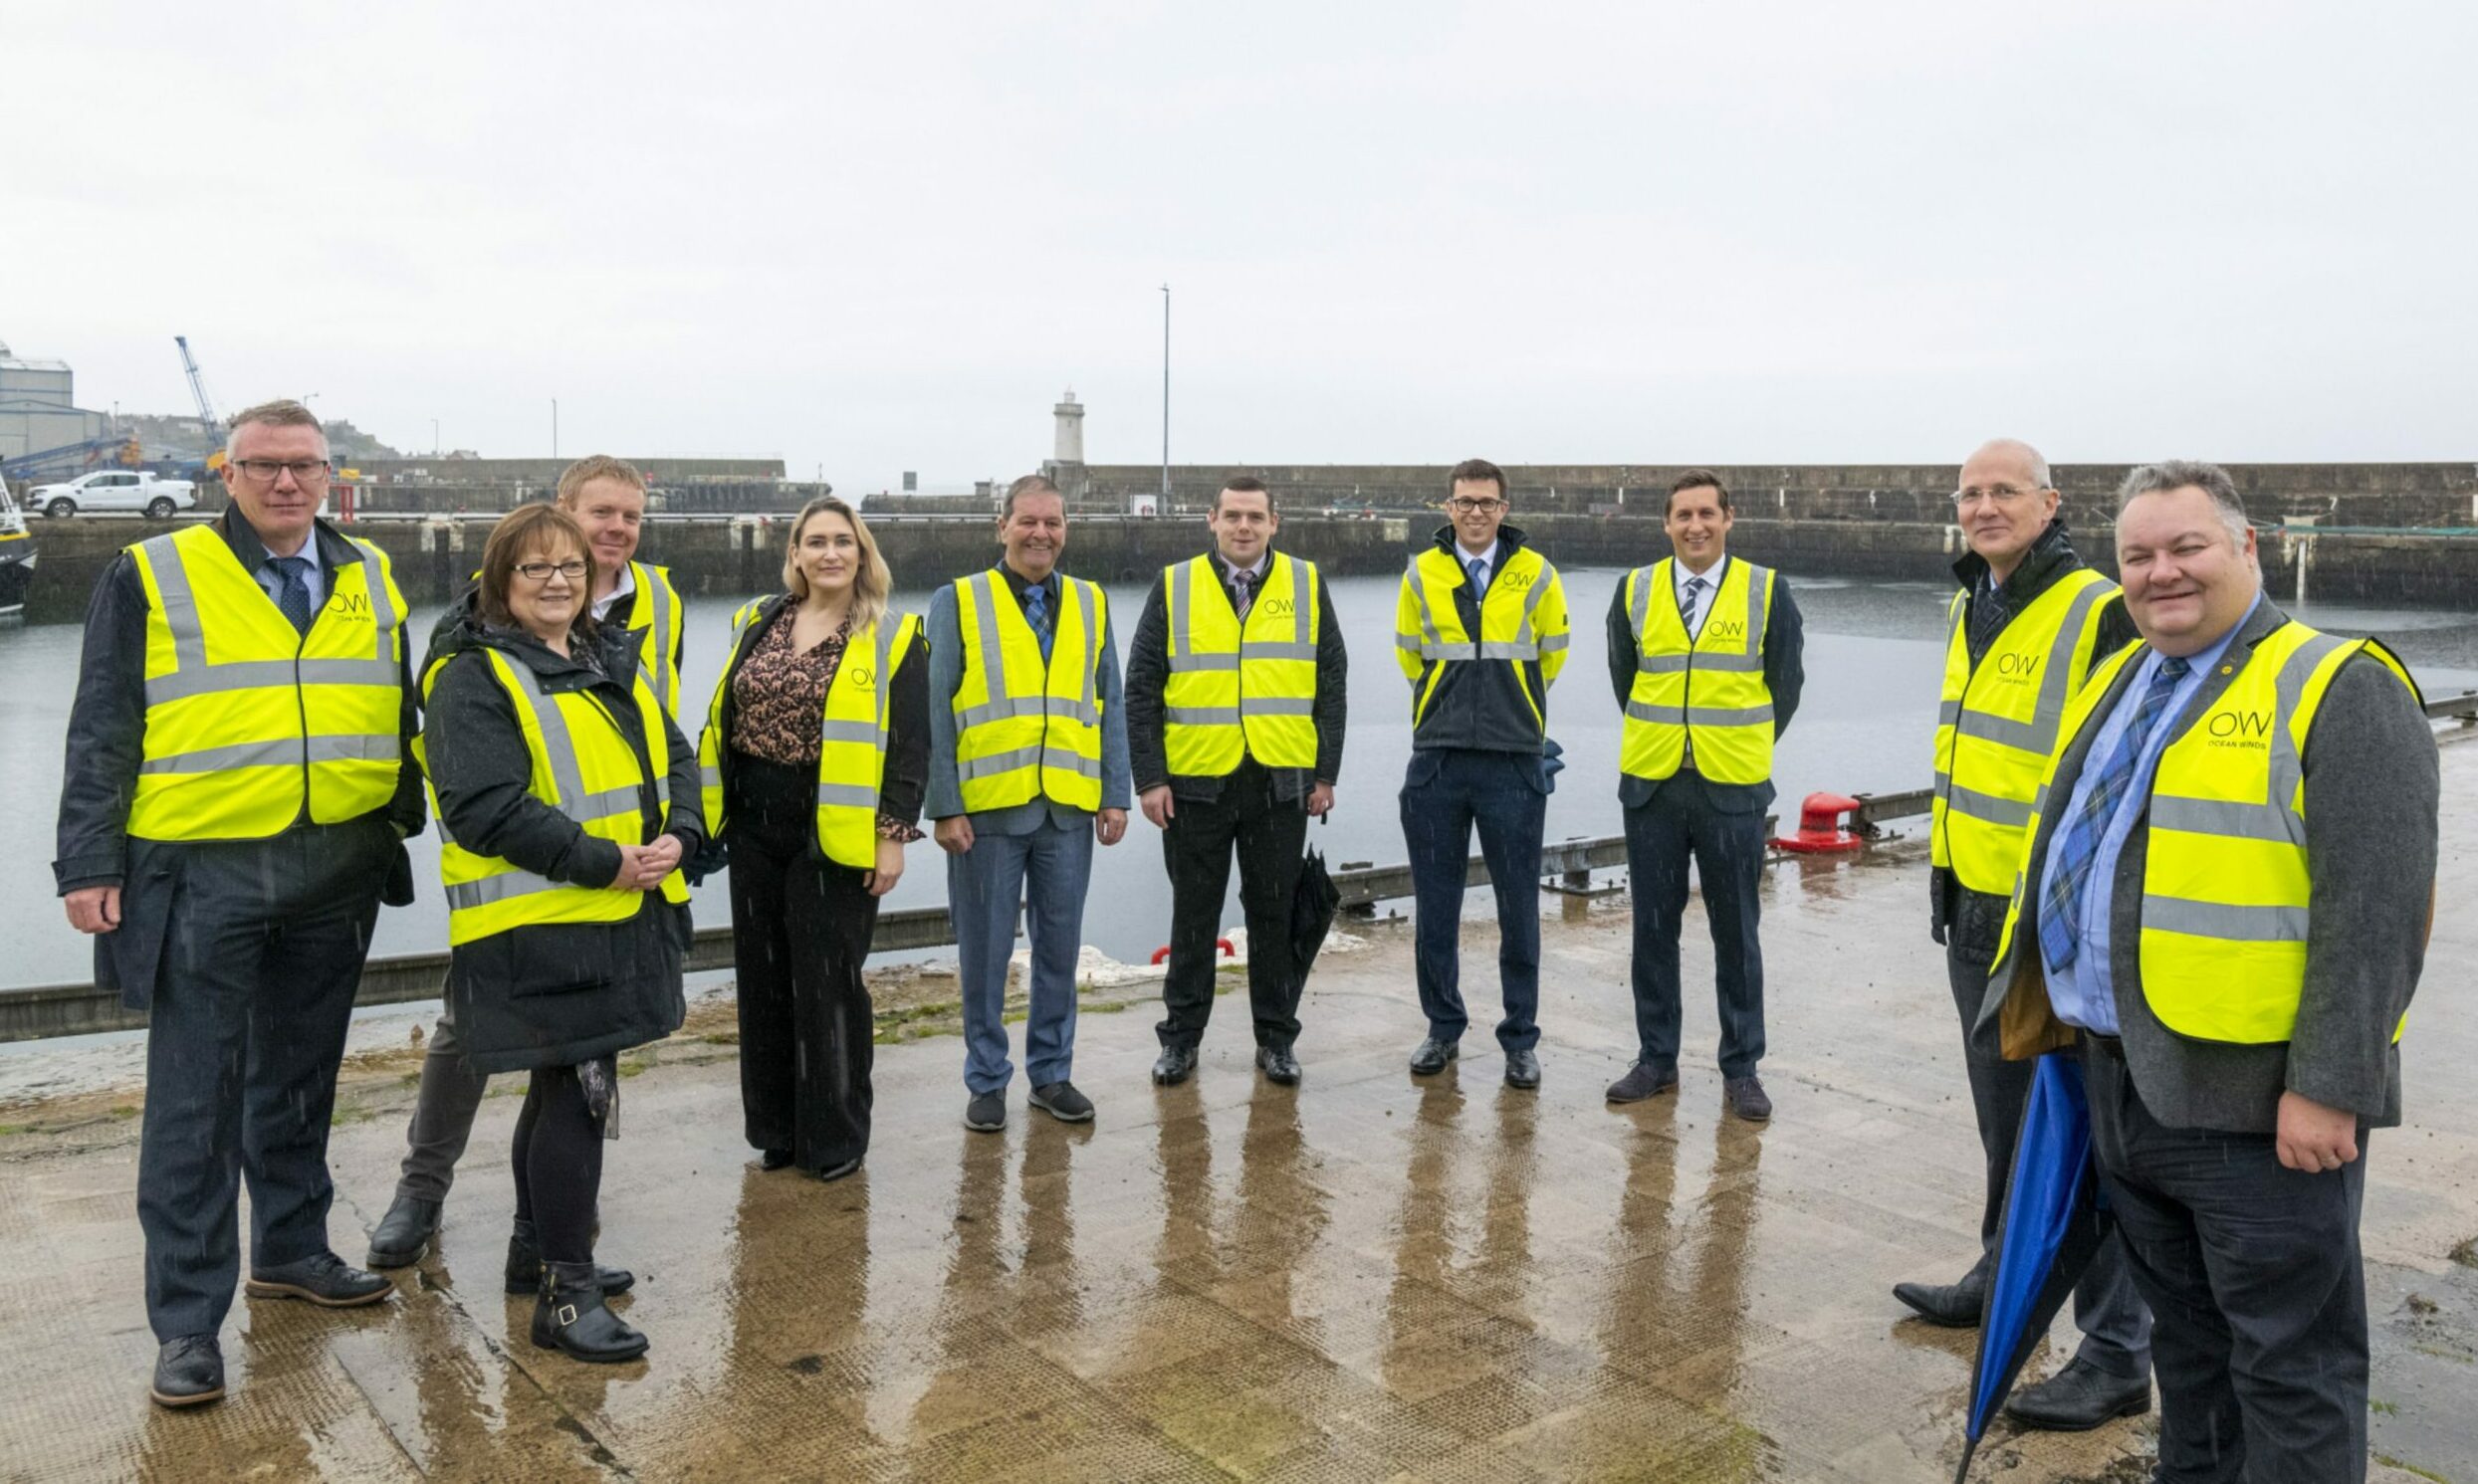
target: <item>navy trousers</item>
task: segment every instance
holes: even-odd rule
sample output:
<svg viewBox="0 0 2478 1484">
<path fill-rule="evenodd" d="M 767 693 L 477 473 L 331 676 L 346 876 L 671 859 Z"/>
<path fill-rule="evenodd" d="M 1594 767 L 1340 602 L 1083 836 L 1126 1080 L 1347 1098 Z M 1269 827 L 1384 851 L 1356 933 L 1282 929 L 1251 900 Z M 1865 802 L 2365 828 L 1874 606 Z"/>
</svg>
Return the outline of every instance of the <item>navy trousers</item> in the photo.
<svg viewBox="0 0 2478 1484">
<path fill-rule="evenodd" d="M 2167 1484 L 2359 1484 L 2366 1475 L 2369 1360 L 2368 1323 L 2359 1239 L 2366 1151 L 2362 1129 L 2359 1160 L 2326 1173 L 2292 1170 L 2279 1164 L 2272 1135 L 2166 1128 L 2150 1117 L 2122 1058 L 2092 1046 L 2084 1054 L 2095 1150 L 2137 1286 L 2155 1318 L 2151 1344 L 2162 1405 L 2157 1478 Z"/>
<path fill-rule="evenodd" d="M 1025 834 L 977 834 L 972 850 L 947 857 L 950 906 L 959 954 L 965 1026 L 967 1087 L 975 1096 L 1006 1089 L 1014 1075 L 1004 1008 L 1018 901 L 1023 902 L 1023 921 L 1030 958 L 1024 1068 L 1031 1087 L 1070 1080 L 1077 1007 L 1075 975 L 1080 948 L 1080 928 L 1095 843 L 1091 815 L 1078 814 L 1071 825 L 1047 821 Z"/>
<path fill-rule="evenodd" d="M 1496 1037 L 1505 1051 L 1530 1050 L 1537 1044 L 1540 858 L 1547 792 L 1539 755 L 1460 749 L 1423 749 L 1413 753 L 1399 802 L 1416 897 L 1415 953 L 1417 992 L 1433 1038 L 1453 1043 L 1469 1024 L 1460 989 L 1459 942 L 1471 836 L 1475 827 L 1495 897 L 1499 930 L 1499 969 L 1503 1011 Z"/>
<path fill-rule="evenodd" d="M 1633 901 L 1632 990 L 1639 1035 L 1638 1060 L 1665 1073 L 1676 1071 L 1680 1049 L 1682 1005 L 1680 947 L 1690 860 L 1700 884 L 1715 954 L 1720 1070 L 1728 1079 L 1753 1075 L 1764 1053 L 1763 976 L 1758 921 L 1766 845 L 1763 811 L 1726 812 L 1713 808 L 1699 783 L 1674 778 L 1642 805 L 1623 810 Z"/>
<path fill-rule="evenodd" d="M 150 850 L 169 870 L 132 874 L 132 887 L 175 893 L 151 1005 L 136 1206 L 146 1246 L 146 1301 L 157 1340 L 217 1333 L 228 1311 L 239 1274 L 238 1209 L 241 1182 L 250 1190 L 253 1268 L 277 1267 L 327 1250 L 333 1189 L 326 1157 L 338 1069 L 384 878 L 396 852 L 396 835 L 384 819 L 374 816 L 338 825 L 297 828 L 269 840 Z"/>
</svg>

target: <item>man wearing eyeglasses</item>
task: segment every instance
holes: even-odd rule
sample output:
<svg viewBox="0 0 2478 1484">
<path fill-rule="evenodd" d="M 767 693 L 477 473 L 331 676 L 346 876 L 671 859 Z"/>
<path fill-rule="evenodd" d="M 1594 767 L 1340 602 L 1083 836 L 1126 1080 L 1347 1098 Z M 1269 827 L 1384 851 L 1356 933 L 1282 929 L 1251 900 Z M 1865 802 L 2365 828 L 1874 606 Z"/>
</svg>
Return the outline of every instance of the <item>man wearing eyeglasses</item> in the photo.
<svg viewBox="0 0 2478 1484">
<path fill-rule="evenodd" d="M 666 567 L 636 560 L 647 498 L 647 481 L 635 465 L 598 453 L 569 465 L 557 482 L 557 505 L 578 521 L 592 549 L 592 616 L 597 623 L 617 625 L 637 635 L 643 668 L 665 713 L 676 717 L 684 636 L 681 601 Z M 452 1020 L 443 1012 L 429 1040 L 395 1198 L 371 1234 L 366 1262 L 376 1270 L 409 1266 L 425 1256 L 440 1224 L 444 1202 L 487 1090 L 488 1078 L 469 1069 Z M 474 596 L 470 594 L 442 617 L 435 632 L 453 633 L 463 622 Z"/>
<path fill-rule="evenodd" d="M 2026 442 L 1999 438 L 1976 450 L 1962 467 L 1953 510 L 1970 548 L 1952 567 L 1960 587 L 1948 606 L 1942 703 L 1935 737 L 1930 919 L 1932 936 L 1945 948 L 1985 1166 L 1980 1256 L 1957 1283 L 1899 1283 L 1894 1296 L 1931 1324 L 1965 1329 L 1979 1325 L 2019 1130 L 2032 1081 L 2033 1063 L 2003 1059 L 1994 1027 L 1976 1025 L 2041 778 L 2064 715 L 2096 665 L 2140 637 L 2115 584 L 2085 565 L 2071 544 L 2046 460 Z M 2052 1378 L 2016 1391 L 2005 1410 L 2025 1426 L 2081 1431 L 2148 1408 L 2150 1396 L 2149 1317 L 2128 1273 L 2122 1241 L 2112 1233 L 2076 1289 L 2076 1320 L 2085 1337 L 2074 1360 Z"/>
<path fill-rule="evenodd" d="M 245 1175 L 251 1196 L 250 1294 L 342 1308 L 384 1300 L 389 1280 L 345 1265 L 329 1246 L 328 1131 L 345 1031 L 378 906 L 411 901 L 410 866 L 401 842 L 424 826 L 424 798 L 409 747 L 418 723 L 403 628 L 406 606 L 382 551 L 320 521 L 330 454 L 318 420 L 298 402 L 254 406 L 234 419 L 223 475 L 232 505 L 221 519 L 145 539 L 116 557 L 96 588 L 70 724 L 55 872 L 72 927 L 97 937 L 97 980 L 149 1014 L 147 1085 L 137 1179 L 148 1317 L 160 1348 L 149 1393 L 167 1408 L 210 1402 L 224 1394 L 219 1335 L 239 1272 L 238 1195 Z"/>
<path fill-rule="evenodd" d="M 1436 1075 L 1457 1057 L 1467 1017 L 1459 984 L 1459 938 L 1471 835 L 1476 828 L 1497 905 L 1502 1017 L 1496 1028 L 1508 1087 L 1538 1088 L 1538 875 L 1548 778 L 1547 692 L 1566 660 L 1570 623 L 1558 573 L 1506 519 L 1506 478 L 1494 464 L 1474 458 L 1450 473 L 1449 523 L 1409 564 L 1398 599 L 1397 658 L 1412 690 L 1413 749 L 1400 806 L 1416 899 L 1415 981 L 1430 1030 L 1410 1060 L 1415 1075 Z"/>
</svg>

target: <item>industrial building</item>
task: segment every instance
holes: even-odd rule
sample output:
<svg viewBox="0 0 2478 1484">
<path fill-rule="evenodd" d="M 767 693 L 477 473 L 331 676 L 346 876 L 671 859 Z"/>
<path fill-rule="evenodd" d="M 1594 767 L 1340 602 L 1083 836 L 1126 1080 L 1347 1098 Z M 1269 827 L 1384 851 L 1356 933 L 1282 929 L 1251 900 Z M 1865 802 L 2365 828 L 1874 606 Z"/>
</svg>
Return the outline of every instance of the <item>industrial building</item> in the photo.
<svg viewBox="0 0 2478 1484">
<path fill-rule="evenodd" d="M 66 361 L 32 360 L 17 357 L 5 342 L 0 342 L 0 459 L 12 459 L 29 454 L 89 443 L 110 436 L 112 419 L 108 413 L 79 409 L 74 401 L 74 373 Z"/>
</svg>

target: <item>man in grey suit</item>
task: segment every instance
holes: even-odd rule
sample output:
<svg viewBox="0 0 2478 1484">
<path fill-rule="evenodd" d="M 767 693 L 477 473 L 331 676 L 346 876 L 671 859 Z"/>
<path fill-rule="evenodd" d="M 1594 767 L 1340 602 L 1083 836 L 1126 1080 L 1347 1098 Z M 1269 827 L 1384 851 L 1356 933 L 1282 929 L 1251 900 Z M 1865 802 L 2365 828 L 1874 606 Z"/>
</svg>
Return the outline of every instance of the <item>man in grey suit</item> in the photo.
<svg viewBox="0 0 2478 1484">
<path fill-rule="evenodd" d="M 1124 834 L 1130 797 L 1128 741 L 1114 641 L 1100 588 L 1056 570 L 1068 534 L 1062 495 L 1049 480 L 1030 474 L 1010 487 L 998 525 L 1003 561 L 940 589 L 929 612 L 931 760 L 925 808 L 949 863 L 950 910 L 958 945 L 967 1047 L 968 1129 L 990 1133 L 1005 1127 L 1005 1091 L 1013 1075 L 1004 1007 L 1019 893 L 1031 956 L 1025 1050 L 1030 1103 L 1063 1122 L 1088 1122 L 1094 1106 L 1070 1081 L 1080 930 L 1094 843 L 1114 846 Z"/>
<path fill-rule="evenodd" d="M 2117 536 L 2126 602 L 2144 639 L 2100 669 L 2067 716 L 1982 1014 L 2011 1058 L 2081 1042 L 2098 1163 L 2139 1289 L 2154 1315 L 2153 1358 L 2163 1402 L 2157 1480 L 2316 1484 L 2365 1479 L 2369 1338 L 2358 1235 L 2366 1131 L 2401 1121 L 2397 1038 L 2420 970 L 2432 906 L 2439 788 L 2435 743 L 2407 675 L 2379 645 L 2317 634 L 2264 598 L 2253 534 L 2228 474 L 2209 464 L 2170 462 L 2135 470 L 2121 490 Z"/>
</svg>

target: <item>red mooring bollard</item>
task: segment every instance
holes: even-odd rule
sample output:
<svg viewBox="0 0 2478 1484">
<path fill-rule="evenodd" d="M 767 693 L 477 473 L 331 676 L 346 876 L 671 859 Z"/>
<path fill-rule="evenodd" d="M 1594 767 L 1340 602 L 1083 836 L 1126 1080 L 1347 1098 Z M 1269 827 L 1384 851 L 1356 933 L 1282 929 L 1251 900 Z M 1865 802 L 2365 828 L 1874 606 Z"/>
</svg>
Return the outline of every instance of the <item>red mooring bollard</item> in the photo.
<svg viewBox="0 0 2478 1484">
<path fill-rule="evenodd" d="M 1823 791 L 1808 794 L 1802 802 L 1799 828 L 1794 834 L 1777 837 L 1772 844 L 1787 851 L 1804 854 L 1842 853 L 1860 850 L 1866 845 L 1863 837 L 1843 827 L 1843 818 L 1860 807 L 1859 799 Z"/>
</svg>

